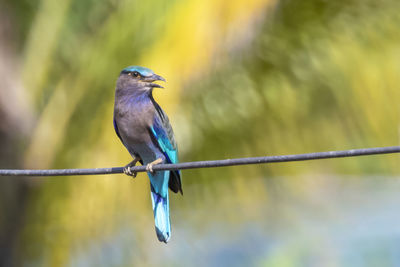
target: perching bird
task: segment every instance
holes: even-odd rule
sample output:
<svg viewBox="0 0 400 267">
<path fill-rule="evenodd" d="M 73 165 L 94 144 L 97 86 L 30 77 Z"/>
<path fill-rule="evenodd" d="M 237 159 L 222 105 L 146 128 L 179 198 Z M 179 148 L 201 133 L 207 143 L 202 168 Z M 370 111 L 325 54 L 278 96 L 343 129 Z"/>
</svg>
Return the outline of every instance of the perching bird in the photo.
<svg viewBox="0 0 400 267">
<path fill-rule="evenodd" d="M 180 171 L 153 171 L 153 165 L 161 163 L 178 163 L 177 145 L 174 139 L 173 131 L 166 114 L 156 102 L 153 97 L 152 93 L 154 88 L 164 88 L 153 81 L 166 81 L 161 76 L 157 75 L 150 69 L 138 66 L 131 66 L 122 70 L 116 84 L 114 114 L 114 127 L 118 136 L 133 158 L 133 161 L 124 167 L 124 173 L 135 177 L 137 173 L 132 173 L 131 167 L 136 165 L 137 161 L 146 166 L 147 173 L 150 179 L 151 194 L 155 223 L 155 227 L 157 236 L 160 241 L 167 243 L 171 236 L 171 231 L 169 213 L 169 204 L 168 187 L 174 192 L 183 194 L 180 175 Z"/>
</svg>

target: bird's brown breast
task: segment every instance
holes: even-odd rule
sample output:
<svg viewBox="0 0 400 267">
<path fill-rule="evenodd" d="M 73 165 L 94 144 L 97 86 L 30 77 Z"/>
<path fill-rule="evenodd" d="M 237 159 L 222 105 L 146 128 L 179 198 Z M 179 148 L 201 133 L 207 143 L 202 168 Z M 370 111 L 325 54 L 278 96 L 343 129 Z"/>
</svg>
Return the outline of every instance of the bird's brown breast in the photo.
<svg viewBox="0 0 400 267">
<path fill-rule="evenodd" d="M 140 144 L 145 143 L 151 141 L 149 133 L 149 129 L 152 124 L 154 116 L 154 109 L 144 103 L 140 104 L 132 105 L 129 107 L 124 106 L 124 109 L 119 109 L 117 104 L 116 107 L 116 119 L 118 127 L 122 140 L 130 144 Z"/>
</svg>

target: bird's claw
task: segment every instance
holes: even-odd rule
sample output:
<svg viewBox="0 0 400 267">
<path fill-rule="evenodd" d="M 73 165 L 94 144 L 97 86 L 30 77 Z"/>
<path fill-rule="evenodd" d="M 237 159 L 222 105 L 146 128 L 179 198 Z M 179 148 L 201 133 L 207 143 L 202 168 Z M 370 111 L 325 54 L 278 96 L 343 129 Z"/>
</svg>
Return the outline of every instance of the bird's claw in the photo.
<svg viewBox="0 0 400 267">
<path fill-rule="evenodd" d="M 131 168 L 134 167 L 139 160 L 139 158 L 135 157 L 134 158 L 132 162 L 131 162 L 123 168 L 124 175 L 125 174 L 129 176 L 132 176 L 134 179 L 137 175 L 137 172 L 132 170 Z"/>
<path fill-rule="evenodd" d="M 129 175 L 127 176 L 132 176 L 134 179 L 137 175 L 137 172 L 136 171 L 132 171 L 131 168 L 131 166 L 126 166 L 128 167 L 124 167 L 123 170 L 124 174 Z"/>
<path fill-rule="evenodd" d="M 154 161 L 146 165 L 146 171 L 147 171 L 153 174 L 154 173 L 153 166 L 157 164 L 159 164 L 163 161 L 161 160 L 163 159 L 159 158 Z"/>
</svg>

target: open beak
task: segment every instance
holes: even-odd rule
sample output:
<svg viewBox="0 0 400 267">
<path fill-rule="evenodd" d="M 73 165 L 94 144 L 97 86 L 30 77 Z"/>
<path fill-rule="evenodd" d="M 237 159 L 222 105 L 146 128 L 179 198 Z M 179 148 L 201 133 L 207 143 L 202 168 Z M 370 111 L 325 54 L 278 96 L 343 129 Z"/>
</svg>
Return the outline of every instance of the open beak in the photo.
<svg viewBox="0 0 400 267">
<path fill-rule="evenodd" d="M 151 74 L 153 75 L 144 78 L 143 81 L 147 82 L 150 87 L 157 88 L 164 88 L 164 87 L 158 84 L 152 82 L 157 81 L 165 81 L 163 82 L 167 81 L 162 77 L 156 74 Z"/>
</svg>

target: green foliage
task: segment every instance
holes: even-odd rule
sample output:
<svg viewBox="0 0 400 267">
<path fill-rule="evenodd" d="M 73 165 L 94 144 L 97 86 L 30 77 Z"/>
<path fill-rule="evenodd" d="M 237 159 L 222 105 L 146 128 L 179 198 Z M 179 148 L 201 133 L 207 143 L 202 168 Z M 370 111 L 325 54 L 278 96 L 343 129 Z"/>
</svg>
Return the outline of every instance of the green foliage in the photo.
<svg viewBox="0 0 400 267">
<path fill-rule="evenodd" d="M 187 90 L 181 111 L 190 109 L 193 115 L 189 121 L 191 126 L 194 146 L 188 158 L 192 159 L 215 158 L 296 153 L 391 145 L 398 143 L 398 128 L 399 114 L 395 108 L 400 97 L 396 84 L 400 82 L 397 75 L 400 66 L 397 59 L 398 28 L 393 27 L 399 19 L 395 8 L 398 4 L 392 1 L 383 1 L 378 12 L 372 1 L 353 1 L 345 4 L 323 1 L 282 1 L 270 20 L 266 20 L 253 44 L 246 48 L 242 55 L 236 55 L 208 79 L 196 82 L 195 89 Z M 397 156 L 378 158 L 365 158 L 272 166 L 258 168 L 262 172 L 288 173 L 311 172 L 327 168 L 339 173 L 398 173 Z M 233 169 L 220 171 L 224 177 L 227 173 L 244 175 Z M 383 25 L 383 16 L 388 23 Z"/>
</svg>

